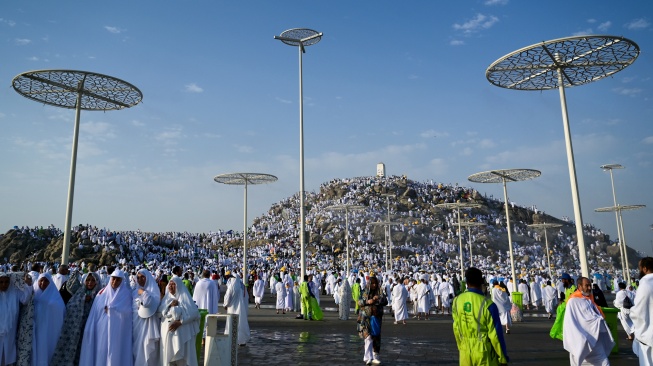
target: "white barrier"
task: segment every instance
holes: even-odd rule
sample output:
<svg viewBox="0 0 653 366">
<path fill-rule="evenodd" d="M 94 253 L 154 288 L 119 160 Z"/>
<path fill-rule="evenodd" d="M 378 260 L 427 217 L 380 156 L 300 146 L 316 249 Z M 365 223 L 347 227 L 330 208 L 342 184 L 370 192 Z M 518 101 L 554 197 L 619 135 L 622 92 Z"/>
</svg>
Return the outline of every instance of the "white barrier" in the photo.
<svg viewBox="0 0 653 366">
<path fill-rule="evenodd" d="M 205 343 L 204 366 L 226 366 L 230 365 L 237 366 L 237 341 L 238 315 L 232 314 L 212 314 L 206 316 L 206 334 Z M 235 337 L 231 330 L 235 330 Z"/>
</svg>

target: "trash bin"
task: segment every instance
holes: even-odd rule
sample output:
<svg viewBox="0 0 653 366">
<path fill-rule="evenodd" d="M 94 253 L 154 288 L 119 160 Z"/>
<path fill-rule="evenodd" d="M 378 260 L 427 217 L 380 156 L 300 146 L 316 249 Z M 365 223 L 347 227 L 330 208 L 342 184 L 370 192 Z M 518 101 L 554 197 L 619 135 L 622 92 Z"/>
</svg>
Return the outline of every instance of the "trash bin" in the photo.
<svg viewBox="0 0 653 366">
<path fill-rule="evenodd" d="M 602 310 L 605 316 L 605 320 L 611 333 L 614 340 L 615 344 L 611 352 L 613 354 L 618 353 L 618 325 L 619 321 L 617 316 L 620 311 L 618 308 L 603 307 Z"/>
<path fill-rule="evenodd" d="M 202 349 L 202 343 L 204 332 L 205 323 L 205 319 L 208 313 L 208 310 L 204 309 L 199 309 L 200 318 L 199 331 L 199 332 L 196 337 L 196 346 L 197 358 L 199 361 Z"/>
<path fill-rule="evenodd" d="M 523 310 L 523 294 L 520 292 L 515 291 L 511 293 L 512 302 L 521 310 Z"/>
<path fill-rule="evenodd" d="M 206 337 L 205 342 L 204 365 L 209 366 L 217 365 L 222 366 L 237 365 L 237 327 L 238 315 L 226 314 L 227 315 L 217 314 L 211 314 L 206 316 Z M 232 333 L 233 328 L 236 332 Z"/>
</svg>

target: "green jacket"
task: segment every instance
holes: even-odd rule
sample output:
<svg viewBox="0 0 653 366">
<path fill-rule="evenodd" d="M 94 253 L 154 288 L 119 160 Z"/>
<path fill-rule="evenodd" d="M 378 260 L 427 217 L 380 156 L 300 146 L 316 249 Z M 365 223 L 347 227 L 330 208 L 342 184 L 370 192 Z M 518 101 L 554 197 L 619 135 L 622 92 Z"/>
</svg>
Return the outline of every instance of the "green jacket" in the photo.
<svg viewBox="0 0 653 366">
<path fill-rule="evenodd" d="M 452 307 L 453 322 L 453 329 L 459 351 L 460 365 L 471 366 L 477 366 L 486 365 L 491 366 L 503 364 L 507 364 L 509 360 L 507 355 L 505 342 L 499 317 L 498 308 L 491 300 L 483 295 L 480 290 L 470 289 L 454 298 Z"/>
</svg>

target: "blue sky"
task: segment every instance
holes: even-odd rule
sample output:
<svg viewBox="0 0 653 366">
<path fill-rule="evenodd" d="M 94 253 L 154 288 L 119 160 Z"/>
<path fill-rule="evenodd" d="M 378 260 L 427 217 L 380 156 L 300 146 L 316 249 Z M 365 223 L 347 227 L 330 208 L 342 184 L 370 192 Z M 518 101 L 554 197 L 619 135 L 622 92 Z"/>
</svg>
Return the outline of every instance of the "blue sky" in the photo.
<svg viewBox="0 0 653 366">
<path fill-rule="evenodd" d="M 645 204 L 648 208 L 623 214 L 628 245 L 652 254 L 653 112 L 651 81 L 653 70 L 653 2 L 641 1 L 547 1 L 475 1 L 220 1 L 2 2 L 0 16 L 0 78 L 6 87 L 0 90 L 0 172 L 0 231 L 16 225 L 55 225 L 63 229 L 75 111 L 45 106 L 22 97 L 10 87 L 12 78 L 25 71 L 43 69 L 85 70 L 119 78 L 137 86 L 144 94 L 142 103 L 130 109 L 106 112 L 82 112 L 73 223 L 88 223 L 116 230 L 177 231 L 207 232 L 218 228 L 243 230 L 243 187 L 215 184 L 214 175 L 239 171 L 277 175 L 278 182 L 249 188 L 249 220 L 299 190 L 298 50 L 272 38 L 287 29 L 306 26 L 324 33 L 323 39 L 304 53 L 304 123 L 306 191 L 318 190 L 321 183 L 336 178 L 374 175 L 377 162 L 385 162 L 388 175 L 406 174 L 412 180 L 462 184 L 502 198 L 501 185 L 468 183 L 468 175 L 491 169 L 528 168 L 543 171 L 538 179 L 508 185 L 510 199 L 520 205 L 533 205 L 557 217 L 574 217 L 558 91 L 515 91 L 491 86 L 484 74 L 489 64 L 512 51 L 546 40 L 582 34 L 605 34 L 629 37 L 643 50 L 633 65 L 609 78 L 566 91 L 584 223 L 591 223 L 616 237 L 614 214 L 593 212 L 595 208 L 613 206 L 609 175 L 598 166 L 617 162 L 627 168 L 615 172 L 617 199 L 621 205 Z"/>
</svg>

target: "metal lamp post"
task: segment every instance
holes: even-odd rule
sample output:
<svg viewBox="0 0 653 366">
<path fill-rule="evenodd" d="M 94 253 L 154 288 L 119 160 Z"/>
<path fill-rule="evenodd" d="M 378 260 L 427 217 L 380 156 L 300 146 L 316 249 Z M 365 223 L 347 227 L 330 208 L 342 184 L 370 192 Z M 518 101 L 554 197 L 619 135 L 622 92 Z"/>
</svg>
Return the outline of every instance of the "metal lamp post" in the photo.
<svg viewBox="0 0 653 366">
<path fill-rule="evenodd" d="M 85 71 L 65 70 L 39 70 L 25 72 L 16 76 L 12 82 L 13 88 L 24 97 L 49 105 L 76 110 L 72 148 L 72 152 L 64 232 L 64 239 L 62 251 L 62 264 L 68 264 L 69 258 L 71 227 L 79 131 L 81 110 L 97 110 L 101 111 L 125 109 L 136 105 L 142 100 L 143 96 L 139 89 L 127 82 L 110 76 Z"/>
<path fill-rule="evenodd" d="M 625 266 L 626 275 L 625 279 L 627 279 L 629 285 L 631 282 L 631 278 L 630 273 L 625 235 L 622 216 L 621 212 L 627 210 L 633 210 L 647 207 L 644 205 L 626 205 L 624 206 L 618 205 L 615 206 L 595 209 L 595 212 L 610 212 L 615 211 L 618 215 L 618 226 L 621 232 L 623 242 L 621 244 L 623 247 Z"/>
<path fill-rule="evenodd" d="M 256 173 L 228 173 L 215 176 L 213 181 L 220 183 L 231 185 L 244 185 L 244 219 L 243 242 L 243 282 L 247 287 L 247 189 L 248 185 L 264 184 L 274 182 L 278 180 L 276 176 L 268 174 Z"/>
<path fill-rule="evenodd" d="M 346 240 L 346 261 L 345 272 L 348 276 L 349 272 L 350 265 L 349 242 L 349 236 L 348 213 L 352 211 L 362 210 L 366 208 L 366 206 L 360 205 L 351 205 L 343 204 L 341 205 L 333 205 L 325 208 L 328 210 L 333 211 L 345 211 Z"/>
<path fill-rule="evenodd" d="M 476 173 L 469 176 L 468 180 L 479 183 L 503 183 L 505 209 L 510 255 L 512 276 L 515 289 L 517 288 L 517 279 L 515 270 L 513 248 L 511 234 L 511 230 L 509 210 L 509 204 L 507 190 L 507 182 L 509 181 L 513 182 L 526 180 L 541 176 L 541 171 L 530 169 L 502 169 Z"/>
<path fill-rule="evenodd" d="M 459 223 L 459 226 L 466 227 L 468 228 L 468 239 L 469 251 L 470 263 L 470 267 L 473 267 L 473 254 L 471 236 L 471 228 L 474 227 L 483 227 L 488 225 L 485 223 L 472 221 L 466 220 L 468 221 L 463 221 Z"/>
<path fill-rule="evenodd" d="M 563 38 L 540 43 L 520 49 L 500 58 L 489 66 L 486 72 L 487 79 L 494 85 L 510 89 L 523 90 L 538 90 L 559 89 L 568 163 L 578 243 L 582 276 L 589 277 L 583 231 L 583 225 L 572 144 L 565 95 L 565 87 L 583 85 L 610 76 L 632 64 L 639 55 L 639 46 L 632 41 L 622 37 L 599 35 L 590 35 Z"/>
<path fill-rule="evenodd" d="M 624 254 L 626 249 L 623 245 L 623 241 L 620 222 L 619 217 L 619 212 L 615 209 L 615 217 L 617 228 L 617 238 L 619 242 L 620 258 L 624 280 L 626 277 L 626 271 L 625 258 Z M 623 165 L 617 164 L 606 164 L 599 167 L 605 171 L 609 171 L 611 180 L 612 191 L 613 197 L 614 207 L 618 206 L 616 198 L 616 194 L 613 176 L 613 169 L 624 169 Z"/>
<path fill-rule="evenodd" d="M 456 202 L 454 203 L 447 203 L 437 204 L 436 207 L 447 209 L 455 209 L 457 212 L 458 234 L 459 238 L 459 253 L 461 282 L 464 278 L 464 261 L 463 256 L 461 220 L 460 213 L 460 209 L 463 208 L 469 209 L 482 207 L 482 205 L 477 203 L 463 202 Z"/>
<path fill-rule="evenodd" d="M 391 250 L 392 243 L 391 232 L 391 225 L 401 225 L 401 222 L 381 221 L 377 222 L 373 222 L 369 225 L 378 226 L 384 226 L 385 246 L 385 250 L 384 248 L 386 263 L 386 272 L 391 271 L 393 267 L 392 263 Z M 387 241 L 390 236 L 390 243 Z M 389 253 L 390 250 L 390 255 Z"/>
<path fill-rule="evenodd" d="M 300 141 L 300 234 L 300 251 L 301 255 L 300 260 L 301 269 L 300 278 L 303 279 L 306 273 L 305 262 L 305 224 L 304 220 L 305 216 L 304 197 L 305 193 L 304 184 L 304 149 L 303 126 L 303 76 L 302 55 L 305 51 L 305 47 L 313 45 L 320 41 L 323 33 L 304 28 L 294 28 L 282 32 L 280 36 L 274 36 L 274 39 L 279 40 L 285 44 L 292 46 L 297 46 L 299 51 L 299 107 Z"/>
<path fill-rule="evenodd" d="M 547 223 L 543 223 L 539 224 L 531 224 L 527 226 L 532 228 L 539 229 L 543 229 L 544 231 L 545 241 L 546 247 L 547 261 L 549 276 L 549 280 L 553 280 L 551 269 L 550 256 L 550 254 L 548 242 L 547 229 L 550 228 L 558 228 L 562 226 L 561 224 Z"/>
</svg>

